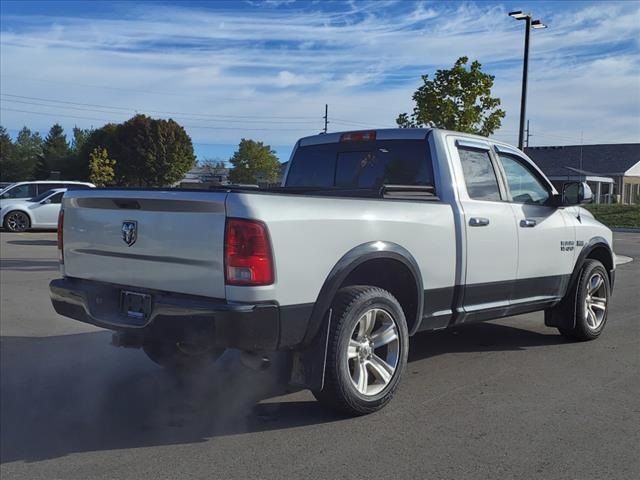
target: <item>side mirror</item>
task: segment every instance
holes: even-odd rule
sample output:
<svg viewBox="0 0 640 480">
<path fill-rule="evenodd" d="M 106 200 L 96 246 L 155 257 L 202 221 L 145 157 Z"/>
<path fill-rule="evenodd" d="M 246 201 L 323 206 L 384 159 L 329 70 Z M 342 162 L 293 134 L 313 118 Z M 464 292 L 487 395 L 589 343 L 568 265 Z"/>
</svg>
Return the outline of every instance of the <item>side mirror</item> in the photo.
<svg viewBox="0 0 640 480">
<path fill-rule="evenodd" d="M 589 185 L 585 182 L 570 182 L 564 184 L 562 194 L 562 205 L 569 206 L 591 203 L 593 200 L 593 195 Z"/>
<path fill-rule="evenodd" d="M 52 200 L 51 202 L 51 199 L 47 199 L 42 202 L 40 203 L 44 205 L 51 204 Z"/>
</svg>

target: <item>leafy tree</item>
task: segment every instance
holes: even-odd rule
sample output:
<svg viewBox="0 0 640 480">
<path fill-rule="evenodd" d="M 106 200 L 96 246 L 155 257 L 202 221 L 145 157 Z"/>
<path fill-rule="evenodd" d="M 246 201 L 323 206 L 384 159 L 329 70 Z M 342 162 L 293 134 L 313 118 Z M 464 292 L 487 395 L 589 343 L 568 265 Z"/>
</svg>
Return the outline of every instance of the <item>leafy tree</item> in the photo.
<svg viewBox="0 0 640 480">
<path fill-rule="evenodd" d="M 104 148 L 95 148 L 90 155 L 90 171 L 89 180 L 97 186 L 102 187 L 111 184 L 115 177 L 114 168 L 116 164 L 115 160 L 109 158 L 107 150 Z"/>
<path fill-rule="evenodd" d="M 437 70 L 432 80 L 428 79 L 428 75 L 422 75 L 423 85 L 418 88 L 413 95 L 415 106 L 411 115 L 402 112 L 395 121 L 399 126 L 405 128 L 426 126 L 435 127 L 487 136 L 500 128 L 501 120 L 506 114 L 499 107 L 501 99 L 490 96 L 494 81 L 494 76 L 482 72 L 480 62 L 474 61 L 467 70 L 468 57 L 460 57 L 451 69 Z"/>
<path fill-rule="evenodd" d="M 117 138 L 118 124 L 109 123 L 96 130 L 92 130 L 84 142 L 79 143 L 74 164 L 74 169 L 77 179 L 89 179 L 90 171 L 90 158 L 92 152 L 97 148 L 106 148 L 112 158 L 115 158 L 113 152 L 121 150 L 116 146 Z"/>
<path fill-rule="evenodd" d="M 13 152 L 14 147 L 11 138 L 4 127 L 0 125 L 0 179 L 3 181 L 15 181 L 12 162 Z"/>
<path fill-rule="evenodd" d="M 137 115 L 122 124 L 108 124 L 92 132 L 81 150 L 80 158 L 84 161 L 85 168 L 89 168 L 89 156 L 96 147 L 106 148 L 111 158 L 115 160 L 115 184 L 122 186 L 164 186 L 171 185 L 181 180 L 186 172 L 195 165 L 195 157 L 191 140 L 182 126 L 171 119 L 153 119 L 144 115 Z"/>
<path fill-rule="evenodd" d="M 269 183 L 277 181 L 280 171 L 280 162 L 269 145 L 265 145 L 261 142 L 243 138 L 239 143 L 239 147 L 230 160 L 233 167 L 229 174 L 229 178 L 232 183 Z"/>
<path fill-rule="evenodd" d="M 70 173 L 71 167 L 71 151 L 62 127 L 56 123 L 51 128 L 44 142 L 43 149 L 43 154 L 37 164 L 35 174 L 37 179 L 46 179 L 50 177 L 51 171 L 59 171 L 64 177 Z"/>
</svg>

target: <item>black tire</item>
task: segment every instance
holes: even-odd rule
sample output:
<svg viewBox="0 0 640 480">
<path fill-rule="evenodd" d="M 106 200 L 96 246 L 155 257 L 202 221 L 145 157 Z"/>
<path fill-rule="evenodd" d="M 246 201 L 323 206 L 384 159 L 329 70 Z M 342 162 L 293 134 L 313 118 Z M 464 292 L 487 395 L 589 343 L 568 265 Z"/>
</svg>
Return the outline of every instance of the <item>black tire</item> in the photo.
<svg viewBox="0 0 640 480">
<path fill-rule="evenodd" d="M 17 233 L 24 232 L 30 228 L 31 224 L 29 216 L 25 213 L 18 210 L 8 212 L 6 215 L 5 214 L 3 225 L 6 230 Z"/>
<path fill-rule="evenodd" d="M 407 363 L 408 345 L 408 331 L 405 316 L 397 299 L 387 291 L 380 288 L 368 286 L 351 286 L 342 289 L 338 292 L 332 305 L 333 313 L 329 335 L 324 388 L 320 391 L 314 391 L 314 396 L 324 405 L 350 415 L 362 415 L 374 412 L 382 408 L 391 400 L 397 389 Z M 361 322 L 367 312 L 371 312 L 371 335 L 366 334 L 360 335 Z M 381 372 L 378 353 L 384 357 L 385 367 L 396 366 L 390 374 L 391 369 Z M 364 377 L 364 381 L 356 386 L 353 377 Z M 355 341 L 361 342 L 361 347 L 352 347 Z M 380 335 L 383 330 L 391 333 L 387 336 Z M 383 343 L 394 335 L 398 338 Z M 386 382 L 380 374 L 390 377 Z M 363 394 L 357 388 L 362 388 L 368 392 Z M 355 369 L 365 373 L 356 374 Z M 376 348 L 375 341 L 382 345 Z M 358 353 L 352 358 L 356 349 Z"/>
<path fill-rule="evenodd" d="M 604 329 L 607 318 L 610 295 L 610 289 L 608 273 L 601 262 L 588 258 L 583 265 L 576 283 L 563 302 L 564 312 L 568 321 L 566 325 L 558 327 L 559 332 L 568 339 L 575 341 L 584 341 L 593 340 L 599 337 Z M 593 290 L 597 278 L 601 280 L 601 286 Z M 592 300 L 604 298 L 604 305 L 599 301 Z M 596 309 L 595 305 L 600 305 Z"/>
<path fill-rule="evenodd" d="M 147 356 L 155 363 L 165 368 L 174 372 L 186 372 L 196 370 L 205 366 L 209 363 L 216 360 L 223 352 L 223 350 L 209 349 L 204 349 L 189 351 L 182 347 L 176 342 L 155 339 L 153 340 L 149 339 L 144 342 L 142 347 Z"/>
</svg>

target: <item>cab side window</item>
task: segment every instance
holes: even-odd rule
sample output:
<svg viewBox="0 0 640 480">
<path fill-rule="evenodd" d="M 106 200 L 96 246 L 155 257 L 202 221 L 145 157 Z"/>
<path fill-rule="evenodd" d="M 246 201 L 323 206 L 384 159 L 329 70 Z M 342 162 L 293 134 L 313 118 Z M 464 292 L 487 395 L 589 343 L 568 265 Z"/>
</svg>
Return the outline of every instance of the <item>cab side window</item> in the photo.
<svg viewBox="0 0 640 480">
<path fill-rule="evenodd" d="M 496 173 L 493 167 L 488 151 L 459 147 L 458 150 L 467 190 L 469 197 L 474 200 L 493 201 L 500 201 L 501 199 Z"/>
<path fill-rule="evenodd" d="M 23 184 L 14 187 L 3 194 L 2 198 L 13 198 L 17 199 L 26 198 L 30 198 L 36 196 L 36 188 L 35 184 Z"/>
<path fill-rule="evenodd" d="M 60 192 L 54 195 L 49 198 L 52 204 L 61 204 L 62 198 L 65 192 Z"/>
<path fill-rule="evenodd" d="M 65 188 L 65 185 L 61 183 L 48 183 L 44 184 L 38 184 L 38 194 L 41 194 L 47 191 L 54 189 L 61 188 Z"/>
<path fill-rule="evenodd" d="M 548 189 L 523 162 L 512 156 L 499 153 L 499 157 L 506 175 L 506 180 L 511 193 L 512 201 L 516 203 L 533 204 L 541 205 L 546 203 L 550 196 Z"/>
</svg>

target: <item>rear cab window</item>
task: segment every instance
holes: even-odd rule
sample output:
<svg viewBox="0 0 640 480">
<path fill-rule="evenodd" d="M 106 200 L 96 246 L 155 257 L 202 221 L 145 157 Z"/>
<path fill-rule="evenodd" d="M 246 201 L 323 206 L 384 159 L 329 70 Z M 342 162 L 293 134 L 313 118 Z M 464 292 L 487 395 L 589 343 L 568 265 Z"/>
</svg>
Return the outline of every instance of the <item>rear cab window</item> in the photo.
<svg viewBox="0 0 640 480">
<path fill-rule="evenodd" d="M 464 147 L 458 147 L 458 151 L 464 177 L 465 184 L 469 198 L 474 200 L 489 201 L 501 201 L 501 196 L 496 173 L 491 160 L 490 155 L 488 150 L 480 150 Z"/>
<path fill-rule="evenodd" d="M 405 140 L 397 139 L 347 143 L 334 143 L 303 146 L 296 149 L 286 181 L 285 187 L 318 187 L 335 188 L 378 189 L 384 185 L 434 186 L 433 170 L 427 142 L 423 139 L 417 140 Z"/>
</svg>

